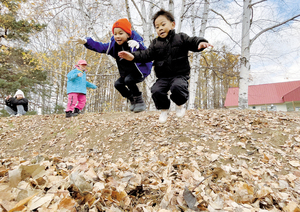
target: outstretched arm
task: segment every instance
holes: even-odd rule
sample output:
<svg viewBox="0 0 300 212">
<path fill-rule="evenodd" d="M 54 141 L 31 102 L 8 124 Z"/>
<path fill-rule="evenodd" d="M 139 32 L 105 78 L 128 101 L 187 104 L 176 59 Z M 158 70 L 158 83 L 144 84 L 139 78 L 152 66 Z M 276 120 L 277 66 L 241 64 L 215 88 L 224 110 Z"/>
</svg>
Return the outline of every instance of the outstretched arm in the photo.
<svg viewBox="0 0 300 212">
<path fill-rule="evenodd" d="M 200 42 L 198 46 L 198 50 L 208 48 L 208 47 L 212 47 L 214 46 L 209 43 L 205 42 Z"/>
<path fill-rule="evenodd" d="M 129 61 L 132 61 L 134 59 L 134 55 L 126 51 L 120 51 L 118 54 L 119 57 L 125 59 Z"/>
</svg>

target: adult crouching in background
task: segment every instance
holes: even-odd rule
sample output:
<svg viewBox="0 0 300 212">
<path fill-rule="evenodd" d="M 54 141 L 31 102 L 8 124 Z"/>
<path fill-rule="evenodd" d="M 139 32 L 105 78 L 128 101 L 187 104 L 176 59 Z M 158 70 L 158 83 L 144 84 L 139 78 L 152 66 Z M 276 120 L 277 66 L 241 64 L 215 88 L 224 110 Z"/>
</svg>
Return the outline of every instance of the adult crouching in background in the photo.
<svg viewBox="0 0 300 212">
<path fill-rule="evenodd" d="M 21 116 L 25 114 L 28 110 L 28 100 L 26 99 L 24 94 L 23 91 L 19 90 L 17 90 L 17 91 L 13 97 L 10 95 L 6 97 L 5 102 L 5 109 L 10 115 L 11 116 Z"/>
</svg>

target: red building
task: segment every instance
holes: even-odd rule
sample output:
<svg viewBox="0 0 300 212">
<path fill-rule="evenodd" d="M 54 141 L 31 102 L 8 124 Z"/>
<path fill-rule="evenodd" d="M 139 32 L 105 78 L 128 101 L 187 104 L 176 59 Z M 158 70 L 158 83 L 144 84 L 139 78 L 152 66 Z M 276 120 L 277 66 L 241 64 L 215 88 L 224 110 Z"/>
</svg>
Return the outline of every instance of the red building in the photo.
<svg viewBox="0 0 300 212">
<path fill-rule="evenodd" d="M 300 81 L 292 81 L 288 82 L 274 83 L 269 84 L 255 85 L 250 85 L 248 88 L 248 101 L 249 109 L 259 110 L 280 111 L 300 111 Z M 229 88 L 227 93 L 225 102 L 224 106 L 230 109 L 234 109 L 238 108 L 238 99 L 239 87 Z"/>
</svg>

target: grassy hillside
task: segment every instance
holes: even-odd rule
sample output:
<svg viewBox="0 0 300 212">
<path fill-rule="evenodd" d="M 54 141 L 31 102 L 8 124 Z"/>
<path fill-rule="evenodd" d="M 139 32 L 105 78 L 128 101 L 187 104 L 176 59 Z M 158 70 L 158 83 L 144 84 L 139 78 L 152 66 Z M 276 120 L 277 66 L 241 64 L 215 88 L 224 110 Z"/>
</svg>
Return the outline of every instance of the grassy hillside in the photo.
<svg viewBox="0 0 300 212">
<path fill-rule="evenodd" d="M 0 118 L 0 175 L 0 211 L 18 210 L 55 211 L 198 211 L 204 210 L 247 211 L 269 210 L 276 211 L 300 211 L 300 124 L 300 117 L 298 113 L 293 113 L 217 110 L 189 110 L 182 119 L 178 119 L 172 111 L 166 124 L 158 124 L 159 112 L 144 112 L 136 114 L 127 112 L 98 114 L 88 113 L 68 119 L 63 115 L 27 116 L 7 118 Z"/>
</svg>

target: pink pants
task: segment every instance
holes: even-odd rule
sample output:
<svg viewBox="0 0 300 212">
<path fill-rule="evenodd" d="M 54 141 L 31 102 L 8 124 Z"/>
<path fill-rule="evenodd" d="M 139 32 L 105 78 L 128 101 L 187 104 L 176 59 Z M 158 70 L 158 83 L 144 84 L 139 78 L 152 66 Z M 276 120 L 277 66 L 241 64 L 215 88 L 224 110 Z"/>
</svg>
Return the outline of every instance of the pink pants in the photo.
<svg viewBox="0 0 300 212">
<path fill-rule="evenodd" d="M 67 106 L 66 111 L 73 111 L 75 107 L 75 105 L 77 109 L 82 110 L 84 107 L 86 103 L 86 95 L 81 93 L 69 93 L 68 96 L 68 102 Z M 77 103 L 78 101 L 78 105 Z"/>
</svg>

